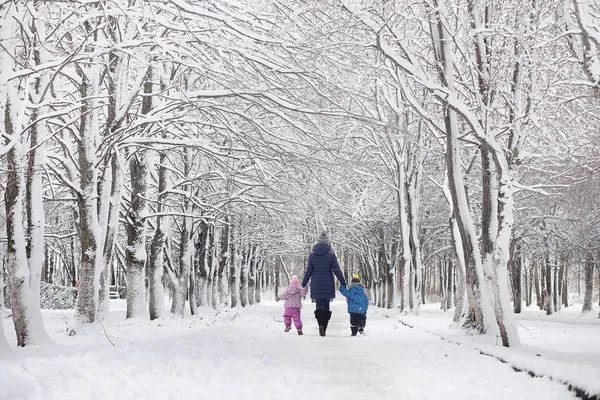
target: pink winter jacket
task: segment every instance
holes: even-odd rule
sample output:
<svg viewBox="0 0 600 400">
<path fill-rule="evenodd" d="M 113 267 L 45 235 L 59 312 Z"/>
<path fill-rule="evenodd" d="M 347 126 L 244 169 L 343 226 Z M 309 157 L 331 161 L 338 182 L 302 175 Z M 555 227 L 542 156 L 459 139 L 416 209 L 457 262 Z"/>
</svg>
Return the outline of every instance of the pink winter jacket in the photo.
<svg viewBox="0 0 600 400">
<path fill-rule="evenodd" d="M 308 287 L 303 288 L 299 286 L 289 285 L 279 297 L 281 299 L 285 299 L 284 307 L 298 308 L 302 308 L 302 299 L 308 292 Z"/>
</svg>

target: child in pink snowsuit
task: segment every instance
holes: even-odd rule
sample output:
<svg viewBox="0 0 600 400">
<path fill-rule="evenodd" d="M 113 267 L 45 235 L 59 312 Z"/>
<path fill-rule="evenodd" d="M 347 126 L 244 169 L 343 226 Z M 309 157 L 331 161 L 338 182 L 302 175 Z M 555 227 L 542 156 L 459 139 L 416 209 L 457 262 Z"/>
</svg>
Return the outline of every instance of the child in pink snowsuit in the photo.
<svg viewBox="0 0 600 400">
<path fill-rule="evenodd" d="M 283 293 L 276 298 L 277 302 L 282 299 L 285 300 L 284 306 L 285 310 L 283 315 L 284 319 L 285 328 L 284 332 L 289 332 L 291 328 L 292 319 L 299 335 L 302 335 L 302 326 L 301 316 L 302 298 L 305 297 L 308 291 L 308 287 L 302 288 L 296 275 L 292 275 L 289 286 L 285 289 Z"/>
</svg>

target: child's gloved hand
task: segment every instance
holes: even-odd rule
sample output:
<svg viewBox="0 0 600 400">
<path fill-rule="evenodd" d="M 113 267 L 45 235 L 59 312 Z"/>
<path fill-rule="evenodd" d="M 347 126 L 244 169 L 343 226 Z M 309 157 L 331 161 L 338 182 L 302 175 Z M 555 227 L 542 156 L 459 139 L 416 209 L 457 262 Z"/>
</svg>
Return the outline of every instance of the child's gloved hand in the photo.
<svg viewBox="0 0 600 400">
<path fill-rule="evenodd" d="M 276 299 L 276 301 L 280 301 L 280 297 L 276 297 L 275 301 Z"/>
</svg>

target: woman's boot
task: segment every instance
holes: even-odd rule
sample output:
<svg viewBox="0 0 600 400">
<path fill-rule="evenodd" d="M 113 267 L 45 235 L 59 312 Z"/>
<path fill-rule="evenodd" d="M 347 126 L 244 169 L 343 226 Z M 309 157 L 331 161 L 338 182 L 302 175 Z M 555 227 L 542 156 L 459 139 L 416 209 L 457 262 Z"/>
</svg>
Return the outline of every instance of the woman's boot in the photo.
<svg viewBox="0 0 600 400">
<path fill-rule="evenodd" d="M 323 311 L 323 334 L 320 336 L 325 336 L 329 320 L 330 320 L 332 313 L 331 311 Z"/>
<path fill-rule="evenodd" d="M 320 336 L 325 336 L 326 323 L 325 318 L 325 311 L 323 310 L 315 310 L 315 317 L 317 320 L 319 327 L 319 332 Z"/>
</svg>

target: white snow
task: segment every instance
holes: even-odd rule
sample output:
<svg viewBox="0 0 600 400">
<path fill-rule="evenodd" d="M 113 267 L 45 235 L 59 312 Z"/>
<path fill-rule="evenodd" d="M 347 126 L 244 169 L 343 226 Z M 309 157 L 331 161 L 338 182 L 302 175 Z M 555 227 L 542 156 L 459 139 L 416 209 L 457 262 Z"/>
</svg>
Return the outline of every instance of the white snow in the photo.
<svg viewBox="0 0 600 400">
<path fill-rule="evenodd" d="M 55 399 L 220 399 L 349 399 L 353 398 L 372 399 L 576 399 L 575 394 L 562 384 L 547 378 L 532 378 L 525 372 L 515 372 L 510 365 L 480 354 L 477 346 L 501 352 L 505 358 L 526 359 L 528 349 L 542 354 L 535 357 L 536 367 L 557 374 L 568 374 L 564 367 L 581 372 L 579 379 L 590 387 L 599 386 L 600 321 L 588 319 L 592 324 L 565 324 L 542 318 L 532 311 L 526 311 L 519 324 L 529 330 L 520 332 L 524 345 L 519 352 L 480 342 L 447 329 L 453 311 L 441 312 L 438 304 L 422 306 L 421 316 L 399 315 L 393 310 L 369 309 L 365 336 L 350 337 L 349 320 L 344 302 L 333 302 L 333 317 L 326 337 L 318 337 L 312 303 L 306 302 L 302 312 L 305 336 L 283 332 L 282 304 L 269 301 L 244 309 L 202 309 L 199 316 L 151 321 L 125 320 L 125 301 L 112 299 L 110 316 L 104 323 L 107 335 L 115 346 L 109 342 L 100 325 L 93 325 L 81 334 L 69 338 L 64 331 L 69 317 L 60 312 L 44 311 L 45 323 L 56 346 L 30 346 L 5 353 L 0 364 L 0 400 Z M 3 323 L 10 342 L 14 342 L 11 319 L 4 318 Z M 466 344 L 458 345 L 442 339 L 427 330 L 436 331 Z M 397 317 L 419 326 L 412 329 L 400 324 Z M 562 317 L 573 321 L 577 317 L 567 311 Z"/>
</svg>

